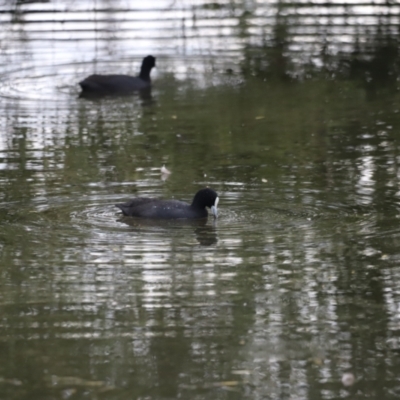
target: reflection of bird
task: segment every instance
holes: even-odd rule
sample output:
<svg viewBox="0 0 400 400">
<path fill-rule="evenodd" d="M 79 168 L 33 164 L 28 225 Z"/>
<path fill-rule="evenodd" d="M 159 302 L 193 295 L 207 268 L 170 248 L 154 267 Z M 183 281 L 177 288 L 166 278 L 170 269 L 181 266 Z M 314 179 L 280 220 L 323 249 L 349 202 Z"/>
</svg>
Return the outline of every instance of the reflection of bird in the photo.
<svg viewBox="0 0 400 400">
<path fill-rule="evenodd" d="M 218 242 L 217 233 L 216 235 L 215 225 L 212 225 L 209 224 L 205 225 L 196 227 L 195 231 L 196 237 L 200 245 L 205 246 L 210 246 L 215 244 Z"/>
<path fill-rule="evenodd" d="M 140 91 L 150 89 L 151 85 L 150 73 L 153 67 L 155 67 L 155 57 L 149 55 L 143 59 L 139 76 L 138 77 L 134 77 L 126 75 L 101 75 L 95 74 L 86 78 L 79 83 L 82 89 L 81 95 L 120 95 L 129 94 L 135 91 Z"/>
<path fill-rule="evenodd" d="M 187 219 L 206 218 L 208 214 L 206 207 L 210 208 L 215 218 L 217 217 L 217 208 L 219 200 L 217 193 L 213 190 L 209 188 L 205 188 L 198 191 L 195 195 L 191 204 L 176 200 L 162 200 L 154 198 L 135 198 L 125 203 L 115 205 L 120 209 L 121 209 L 124 215 L 129 216 L 145 218 L 164 219 Z"/>
</svg>

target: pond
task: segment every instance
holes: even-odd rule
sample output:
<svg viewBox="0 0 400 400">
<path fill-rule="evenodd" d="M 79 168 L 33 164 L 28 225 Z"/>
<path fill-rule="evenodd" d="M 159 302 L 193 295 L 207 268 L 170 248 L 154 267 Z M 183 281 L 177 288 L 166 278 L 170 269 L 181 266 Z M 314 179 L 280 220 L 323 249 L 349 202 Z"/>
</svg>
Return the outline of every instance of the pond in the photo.
<svg viewBox="0 0 400 400">
<path fill-rule="evenodd" d="M 260 35 L 252 28 L 274 8 L 254 3 L 252 10 L 228 9 L 229 2 L 154 2 L 151 7 L 128 1 L 57 2 L 17 2 L 1 6 L 1 21 L 7 28 L 1 33 L 0 98 L 0 332 L 0 398 L 9 399 L 311 399 L 397 399 L 400 395 L 400 245 L 400 169 L 400 99 L 394 61 L 377 68 L 378 55 L 393 48 L 386 44 L 368 58 L 345 64 L 343 53 L 326 67 L 316 70 L 323 56 L 312 64 L 299 62 L 298 40 L 277 56 L 278 46 L 266 47 L 276 62 L 292 60 L 287 70 L 264 62 L 266 46 L 243 46 L 244 34 L 233 30 L 250 21 L 251 42 Z M 208 185 L 219 193 L 219 218 L 195 221 L 161 221 L 122 217 L 115 204 L 143 195 L 190 202 L 197 190 Z M 157 58 L 151 95 L 81 99 L 78 82 L 92 73 L 138 73 L 142 58 L 150 53 Z M 291 37 L 300 34 L 314 57 L 299 23 Z M 398 15 L 386 25 L 389 31 L 398 23 Z M 399 6 L 392 5 L 389 11 L 396 15 Z M 331 8 L 339 17 L 343 9 Z M 240 19 L 251 11 L 248 22 Z M 163 165 L 172 173 L 161 174 Z"/>
</svg>

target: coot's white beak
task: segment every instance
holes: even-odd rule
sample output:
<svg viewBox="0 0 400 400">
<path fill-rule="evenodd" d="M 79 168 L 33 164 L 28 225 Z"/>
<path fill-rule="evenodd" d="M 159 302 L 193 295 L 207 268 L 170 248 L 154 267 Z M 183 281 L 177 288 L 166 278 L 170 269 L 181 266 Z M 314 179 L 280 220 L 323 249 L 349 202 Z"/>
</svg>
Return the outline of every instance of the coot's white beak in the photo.
<svg viewBox="0 0 400 400">
<path fill-rule="evenodd" d="M 211 213 L 213 214 L 214 218 L 217 218 L 218 214 L 218 210 L 217 208 L 219 201 L 219 197 L 216 197 L 214 205 L 211 208 Z"/>
</svg>

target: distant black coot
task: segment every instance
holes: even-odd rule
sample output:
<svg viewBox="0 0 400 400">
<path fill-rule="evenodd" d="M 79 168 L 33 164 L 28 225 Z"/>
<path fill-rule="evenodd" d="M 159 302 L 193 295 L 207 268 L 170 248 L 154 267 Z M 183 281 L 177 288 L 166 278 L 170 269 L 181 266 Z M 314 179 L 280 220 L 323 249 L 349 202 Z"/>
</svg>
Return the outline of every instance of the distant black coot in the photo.
<svg viewBox="0 0 400 400">
<path fill-rule="evenodd" d="M 139 76 L 138 77 L 134 77 L 126 75 L 101 75 L 95 74 L 86 78 L 79 83 L 82 89 L 82 95 L 120 95 L 129 94 L 136 91 L 140 91 L 148 89 L 151 87 L 150 73 L 153 67 L 155 67 L 155 57 L 149 55 L 143 59 Z"/>
<path fill-rule="evenodd" d="M 187 219 L 206 218 L 208 214 L 206 207 L 210 208 L 215 218 L 217 217 L 217 208 L 219 200 L 217 193 L 214 190 L 207 188 L 198 191 L 195 195 L 191 204 L 182 201 L 174 200 L 162 200 L 154 198 L 136 198 L 122 204 L 116 204 L 115 206 L 122 210 L 123 214 L 127 216 L 158 219 Z"/>
</svg>

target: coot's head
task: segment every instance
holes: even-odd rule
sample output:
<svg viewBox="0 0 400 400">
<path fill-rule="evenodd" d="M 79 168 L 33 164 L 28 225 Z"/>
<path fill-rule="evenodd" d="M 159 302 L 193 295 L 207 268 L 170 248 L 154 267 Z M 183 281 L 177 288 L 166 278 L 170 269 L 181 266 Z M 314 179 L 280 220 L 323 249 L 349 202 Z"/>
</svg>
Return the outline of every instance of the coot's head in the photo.
<svg viewBox="0 0 400 400">
<path fill-rule="evenodd" d="M 145 57 L 142 62 L 141 69 L 139 77 L 142 79 L 146 80 L 150 80 L 150 73 L 152 68 L 155 67 L 155 57 L 154 57 L 150 55 L 146 57 Z"/>
<path fill-rule="evenodd" d="M 219 200 L 218 195 L 215 191 L 209 188 L 205 188 L 200 190 L 196 193 L 192 202 L 191 207 L 199 209 L 203 209 L 208 206 L 211 210 L 211 212 L 216 219 L 218 212 L 217 208 Z"/>
</svg>

